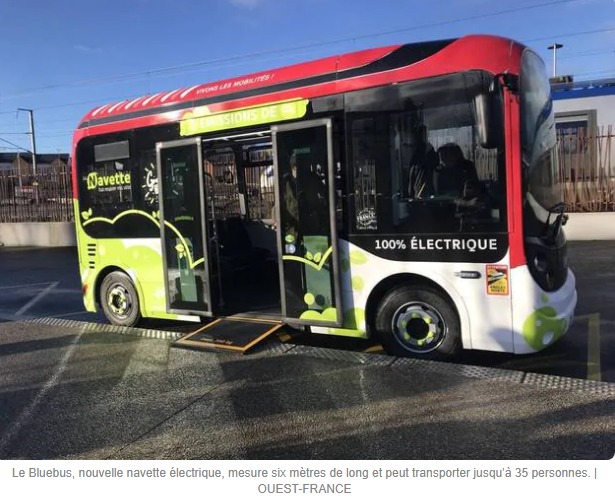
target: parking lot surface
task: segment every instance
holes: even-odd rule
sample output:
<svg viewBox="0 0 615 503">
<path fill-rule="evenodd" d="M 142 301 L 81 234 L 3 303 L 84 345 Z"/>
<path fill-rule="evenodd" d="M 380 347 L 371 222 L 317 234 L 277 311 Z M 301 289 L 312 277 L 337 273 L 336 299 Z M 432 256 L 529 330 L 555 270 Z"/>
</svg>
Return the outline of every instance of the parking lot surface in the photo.
<svg viewBox="0 0 615 503">
<path fill-rule="evenodd" d="M 83 312 L 75 252 L 71 249 L 0 251 L 0 459 L 608 459 L 615 453 L 615 388 L 611 358 L 613 351 L 615 273 L 610 252 L 614 243 L 573 243 L 571 257 L 579 285 L 579 316 L 568 336 L 549 352 L 522 358 L 505 355 L 463 355 L 466 360 L 453 364 L 401 359 L 375 353 L 373 348 L 331 348 L 329 342 L 313 341 L 308 345 L 289 336 L 270 340 L 246 355 L 188 350 L 173 345 L 186 326 L 158 324 L 145 329 L 120 329 L 105 324 L 99 315 Z"/>
<path fill-rule="evenodd" d="M 578 301 L 575 320 L 568 334 L 554 346 L 539 353 L 528 355 L 514 355 L 488 352 L 466 351 L 458 358 L 458 363 L 532 372 L 595 381 L 615 382 L 615 281 L 615 242 L 610 241 L 569 243 L 570 262 L 577 279 Z M 31 318 L 48 317 L 106 323 L 103 313 L 89 313 L 84 311 L 75 248 L 38 249 L 33 248 L 18 250 L 4 249 L 0 251 L 0 314 Z M 287 331 L 298 344 L 382 353 L 380 349 L 371 344 L 345 338 L 318 336 L 305 337 L 293 331 Z M 147 326 L 181 332 L 192 329 L 193 325 L 152 320 Z"/>
</svg>

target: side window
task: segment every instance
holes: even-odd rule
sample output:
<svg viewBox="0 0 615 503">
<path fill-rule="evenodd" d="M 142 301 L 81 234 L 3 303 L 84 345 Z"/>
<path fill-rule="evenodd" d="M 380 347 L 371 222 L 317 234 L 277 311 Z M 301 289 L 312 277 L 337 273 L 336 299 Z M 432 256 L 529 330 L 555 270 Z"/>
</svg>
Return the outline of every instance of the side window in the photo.
<svg viewBox="0 0 615 503">
<path fill-rule="evenodd" d="M 358 230 L 378 230 L 378 218 L 376 179 L 376 122 L 374 118 L 359 118 L 351 122 L 350 132 L 351 136 L 352 167 L 354 183 L 354 227 Z"/>
<path fill-rule="evenodd" d="M 345 219 L 347 198 L 343 196 L 346 190 L 346 186 L 348 176 L 344 168 L 345 162 L 343 121 L 337 119 L 334 123 L 333 136 L 333 149 L 335 200 L 336 229 L 339 236 L 347 240 L 346 217 Z"/>
<path fill-rule="evenodd" d="M 91 217 L 99 217 L 114 218 L 124 211 L 133 208 L 134 181 L 131 176 L 130 141 L 124 141 L 100 142 L 87 142 L 81 145 L 79 151 L 79 165 L 80 203 L 82 214 L 82 218 L 86 220 Z"/>
<path fill-rule="evenodd" d="M 101 209 L 101 211 L 113 213 L 116 210 L 128 207 L 132 204 L 133 198 L 132 182 L 129 164 L 129 160 L 121 159 L 120 160 L 101 162 L 96 162 L 86 168 L 86 185 L 89 192 L 89 197 L 91 206 Z"/>
<path fill-rule="evenodd" d="M 133 130 L 134 143 L 131 152 L 134 163 L 135 189 L 134 204 L 135 208 L 151 215 L 157 213 L 159 209 L 159 191 L 156 147 L 157 143 L 177 139 L 177 132 L 174 127 L 164 126 Z M 139 237 L 156 237 L 160 235 L 160 229 L 150 225 L 142 225 L 136 230 Z"/>
<path fill-rule="evenodd" d="M 150 213 L 157 212 L 159 208 L 159 195 L 158 176 L 156 162 L 156 152 L 153 150 L 145 150 L 141 152 L 137 159 L 136 173 L 138 177 L 138 187 L 140 196 L 140 200 L 138 206 L 144 211 Z"/>
<path fill-rule="evenodd" d="M 159 208 L 156 157 L 156 142 L 176 139 L 176 128 L 166 126 L 140 129 L 88 138 L 81 141 L 77 147 L 77 174 L 79 182 L 79 199 L 81 222 L 85 232 L 93 238 L 155 238 L 160 236 L 160 226 L 155 222 L 156 214 Z"/>
<path fill-rule="evenodd" d="M 506 230 L 505 172 L 503 151 L 482 149 L 479 145 L 472 98 L 484 90 L 490 79 L 484 72 L 466 72 L 348 94 L 346 99 L 350 136 L 349 140 L 354 180 L 354 230 L 384 233 L 458 233 L 497 232 Z"/>
</svg>

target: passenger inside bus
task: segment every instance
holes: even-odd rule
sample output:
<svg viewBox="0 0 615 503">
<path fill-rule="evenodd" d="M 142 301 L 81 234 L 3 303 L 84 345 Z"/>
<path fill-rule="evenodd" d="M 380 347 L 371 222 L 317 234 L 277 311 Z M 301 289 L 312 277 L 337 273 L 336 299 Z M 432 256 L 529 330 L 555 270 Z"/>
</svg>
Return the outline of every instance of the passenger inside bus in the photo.
<svg viewBox="0 0 615 503">
<path fill-rule="evenodd" d="M 426 140 L 426 133 L 424 127 L 419 127 L 418 129 L 410 132 L 402 145 L 408 152 L 410 160 L 409 166 L 407 183 L 404 184 L 408 192 L 407 197 L 411 199 L 421 199 L 429 197 L 434 194 L 434 189 L 433 185 L 434 177 L 434 172 L 439 162 L 438 155 L 430 144 Z"/>
<path fill-rule="evenodd" d="M 435 228 L 442 230 L 459 231 L 460 227 L 467 228 L 471 219 L 483 218 L 482 211 L 488 208 L 487 196 L 479 179 L 474 164 L 464 157 L 461 147 L 455 143 L 447 143 L 440 147 L 436 154 L 425 142 L 416 152 L 423 152 L 414 157 L 414 161 L 410 169 L 408 189 L 409 199 L 408 218 L 401 218 L 400 223 L 409 225 L 415 230 L 419 229 L 424 231 Z"/>
<path fill-rule="evenodd" d="M 438 152 L 440 156 L 441 162 L 434 174 L 434 188 L 436 196 L 452 197 L 455 204 L 455 217 L 460 220 L 460 231 L 469 222 L 478 218 L 486 218 L 488 211 L 488 198 L 483 185 L 480 181 L 474 164 L 464 156 L 460 146 L 454 143 L 448 143 L 439 148 Z"/>
<path fill-rule="evenodd" d="M 327 234 L 328 218 L 328 214 L 326 194 L 326 188 L 321 178 L 311 167 L 306 166 L 305 175 L 300 181 L 299 200 L 299 213 L 301 216 L 301 229 L 304 235 L 316 235 Z"/>
<path fill-rule="evenodd" d="M 283 175 L 283 203 L 281 206 L 281 214 L 283 238 L 286 244 L 285 253 L 295 253 L 297 244 L 299 240 L 299 205 L 298 198 L 297 163 L 295 154 L 290 156 L 289 163 L 289 172 Z"/>
<path fill-rule="evenodd" d="M 296 245 L 288 248 L 295 250 L 289 253 L 297 253 L 302 245 L 304 236 L 309 235 L 321 235 L 328 224 L 327 218 L 328 214 L 326 203 L 326 188 L 317 174 L 312 171 L 306 162 L 299 167 L 296 155 L 291 155 L 289 162 L 289 173 L 283 176 L 284 192 L 284 204 L 282 208 L 283 233 L 286 243 Z"/>
<path fill-rule="evenodd" d="M 459 145 L 455 143 L 448 143 L 438 148 L 438 153 L 440 158 L 440 162 L 434 172 L 433 181 L 434 195 L 439 196 L 449 196 L 453 198 L 463 198 L 466 187 L 471 187 L 475 188 L 479 186 L 479 181 L 475 166 L 472 162 L 465 158 Z"/>
</svg>

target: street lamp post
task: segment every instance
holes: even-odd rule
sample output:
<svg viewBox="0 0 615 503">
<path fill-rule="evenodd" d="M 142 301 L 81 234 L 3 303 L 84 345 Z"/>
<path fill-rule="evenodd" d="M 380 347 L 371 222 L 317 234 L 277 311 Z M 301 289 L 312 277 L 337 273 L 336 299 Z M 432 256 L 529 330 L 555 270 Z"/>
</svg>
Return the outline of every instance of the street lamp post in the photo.
<svg viewBox="0 0 615 503">
<path fill-rule="evenodd" d="M 557 77 L 557 71 L 556 64 L 557 58 L 556 53 L 557 55 L 557 50 L 562 48 L 564 44 L 555 43 L 552 45 L 548 46 L 548 50 L 553 50 L 553 77 Z"/>
<path fill-rule="evenodd" d="M 36 201 L 38 206 L 39 199 L 38 196 L 38 183 L 36 179 L 37 171 L 37 160 L 36 147 L 34 126 L 33 109 L 18 108 L 17 111 L 24 111 L 29 113 L 30 134 L 31 138 L 32 156 L 32 174 L 34 177 L 34 182 L 33 182 Z"/>
<path fill-rule="evenodd" d="M 32 109 L 18 108 L 17 111 L 24 111 L 29 113 L 30 133 L 31 139 L 32 155 L 33 165 L 32 163 L 33 170 L 33 174 L 36 175 L 37 168 L 36 153 L 36 144 L 35 139 L 34 124 L 33 111 Z"/>
</svg>

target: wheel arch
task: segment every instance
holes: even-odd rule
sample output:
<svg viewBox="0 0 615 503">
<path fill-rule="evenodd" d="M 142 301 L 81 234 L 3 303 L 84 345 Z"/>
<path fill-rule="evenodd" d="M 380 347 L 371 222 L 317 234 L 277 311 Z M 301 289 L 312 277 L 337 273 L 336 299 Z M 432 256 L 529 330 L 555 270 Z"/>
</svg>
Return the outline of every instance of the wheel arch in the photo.
<svg viewBox="0 0 615 503">
<path fill-rule="evenodd" d="M 415 273 L 399 273 L 385 278 L 375 285 L 368 297 L 366 304 L 366 326 L 368 331 L 368 335 L 374 335 L 369 333 L 374 325 L 378 304 L 389 291 L 398 286 L 423 286 L 428 287 L 438 292 L 449 302 L 451 306 L 456 312 L 460 323 L 462 346 L 465 349 L 471 349 L 470 322 L 467 310 L 463 301 L 462 297 L 453 285 L 443 280 L 439 282 L 431 278 Z"/>
</svg>

